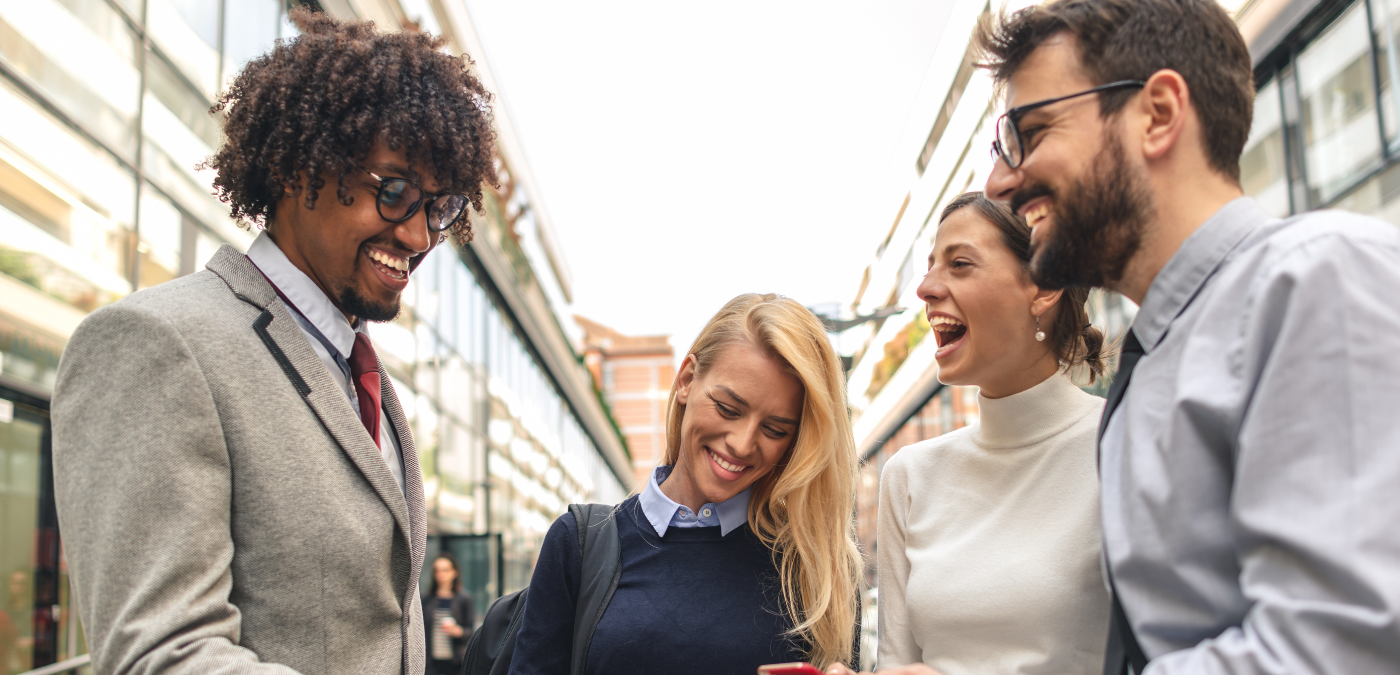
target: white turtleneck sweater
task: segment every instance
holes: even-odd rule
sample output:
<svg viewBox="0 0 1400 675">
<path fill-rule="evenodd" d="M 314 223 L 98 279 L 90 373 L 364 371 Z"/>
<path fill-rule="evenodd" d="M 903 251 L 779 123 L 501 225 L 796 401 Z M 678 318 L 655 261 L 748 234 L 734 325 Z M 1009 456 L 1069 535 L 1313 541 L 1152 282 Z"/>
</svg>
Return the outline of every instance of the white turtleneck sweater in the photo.
<svg viewBox="0 0 1400 675">
<path fill-rule="evenodd" d="M 979 396 L 979 423 L 902 449 L 886 463 L 881 477 L 877 551 L 879 570 L 879 668 L 922 662 L 946 675 L 1101 674 L 1110 603 L 1102 573 L 1099 495 L 1096 465 L 1096 435 L 1104 401 L 1082 391 L 1060 373 L 1023 392 L 997 400 Z"/>
</svg>

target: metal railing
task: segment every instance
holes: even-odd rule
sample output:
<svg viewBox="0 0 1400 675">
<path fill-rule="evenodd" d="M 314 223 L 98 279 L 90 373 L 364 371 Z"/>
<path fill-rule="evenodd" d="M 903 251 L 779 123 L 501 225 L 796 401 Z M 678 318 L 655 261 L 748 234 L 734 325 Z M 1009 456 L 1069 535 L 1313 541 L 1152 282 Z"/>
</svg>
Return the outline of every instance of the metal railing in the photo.
<svg viewBox="0 0 1400 675">
<path fill-rule="evenodd" d="M 73 672 L 82 667 L 90 664 L 91 660 L 90 655 L 86 654 L 84 655 L 22 673 L 19 675 L 59 675 Z"/>
</svg>

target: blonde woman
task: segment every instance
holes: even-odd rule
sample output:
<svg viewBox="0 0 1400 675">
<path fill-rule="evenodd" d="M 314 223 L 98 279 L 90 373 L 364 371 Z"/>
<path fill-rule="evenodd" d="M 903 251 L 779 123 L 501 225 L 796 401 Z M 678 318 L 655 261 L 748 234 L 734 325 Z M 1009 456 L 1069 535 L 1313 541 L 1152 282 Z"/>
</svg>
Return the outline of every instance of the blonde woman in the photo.
<svg viewBox="0 0 1400 675">
<path fill-rule="evenodd" d="M 843 372 L 819 321 L 799 303 L 781 296 L 748 294 L 732 299 L 705 327 L 682 364 L 670 393 L 665 464 L 657 468 L 642 493 L 624 501 L 615 513 L 621 545 L 621 571 L 617 589 L 593 634 L 583 671 L 587 675 L 707 675 L 754 672 L 762 664 L 808 660 L 819 664 L 846 663 L 857 667 L 858 575 L 860 561 L 851 526 L 857 462 L 845 405 Z M 565 675 L 570 672 L 571 642 L 581 569 L 574 518 L 567 513 L 549 529 L 534 573 L 510 671 L 511 675 Z"/>
</svg>

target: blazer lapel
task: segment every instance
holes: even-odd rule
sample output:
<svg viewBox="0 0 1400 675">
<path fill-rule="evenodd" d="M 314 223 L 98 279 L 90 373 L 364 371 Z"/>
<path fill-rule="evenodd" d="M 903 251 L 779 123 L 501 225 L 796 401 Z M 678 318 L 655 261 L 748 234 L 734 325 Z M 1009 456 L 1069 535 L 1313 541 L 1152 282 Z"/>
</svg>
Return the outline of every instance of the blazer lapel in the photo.
<svg viewBox="0 0 1400 675">
<path fill-rule="evenodd" d="M 411 526 L 411 560 L 414 570 L 420 570 L 424 560 L 426 545 L 426 516 L 423 478 L 415 444 L 407 418 L 389 377 L 381 361 L 379 365 L 382 403 L 399 443 L 405 483 L 403 493 Z"/>
<path fill-rule="evenodd" d="M 224 244 L 207 264 L 207 268 L 225 280 L 236 296 L 263 311 L 251 326 L 326 429 L 351 459 L 391 512 L 411 553 L 415 549 L 414 540 L 423 536 L 424 522 L 413 522 L 404 492 L 400 491 L 376 444 L 361 422 L 343 391 L 338 387 L 297 323 L 266 279 L 245 255 Z M 407 423 L 394 420 L 405 462 L 406 489 L 409 473 L 416 477 L 419 509 L 423 509 L 421 477 L 411 443 L 404 444 L 402 440 L 407 433 Z M 390 392 L 386 398 L 392 397 L 392 385 L 380 365 L 382 389 Z M 400 418 L 405 416 L 393 399 Z M 414 553 L 420 565 L 422 553 Z"/>
</svg>

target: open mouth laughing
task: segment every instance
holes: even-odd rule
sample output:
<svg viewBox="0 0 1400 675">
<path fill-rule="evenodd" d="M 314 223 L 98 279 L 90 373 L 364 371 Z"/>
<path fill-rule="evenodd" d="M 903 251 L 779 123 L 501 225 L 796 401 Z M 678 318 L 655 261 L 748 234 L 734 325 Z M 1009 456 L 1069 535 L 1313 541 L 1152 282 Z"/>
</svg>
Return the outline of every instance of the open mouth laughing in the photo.
<svg viewBox="0 0 1400 675">
<path fill-rule="evenodd" d="M 934 356 L 938 357 L 945 355 L 953 350 L 961 343 L 968 333 L 967 325 L 956 318 L 943 314 L 932 314 L 928 318 L 939 348 Z"/>
<path fill-rule="evenodd" d="M 1026 221 L 1029 227 L 1033 230 L 1048 219 L 1050 212 L 1051 204 L 1049 200 L 1036 200 L 1022 209 L 1021 214 Z"/>
<path fill-rule="evenodd" d="M 410 258 L 403 255 L 377 246 L 367 245 L 362 247 L 365 257 L 381 282 L 393 292 L 402 292 L 408 283 L 412 267 Z"/>
</svg>

